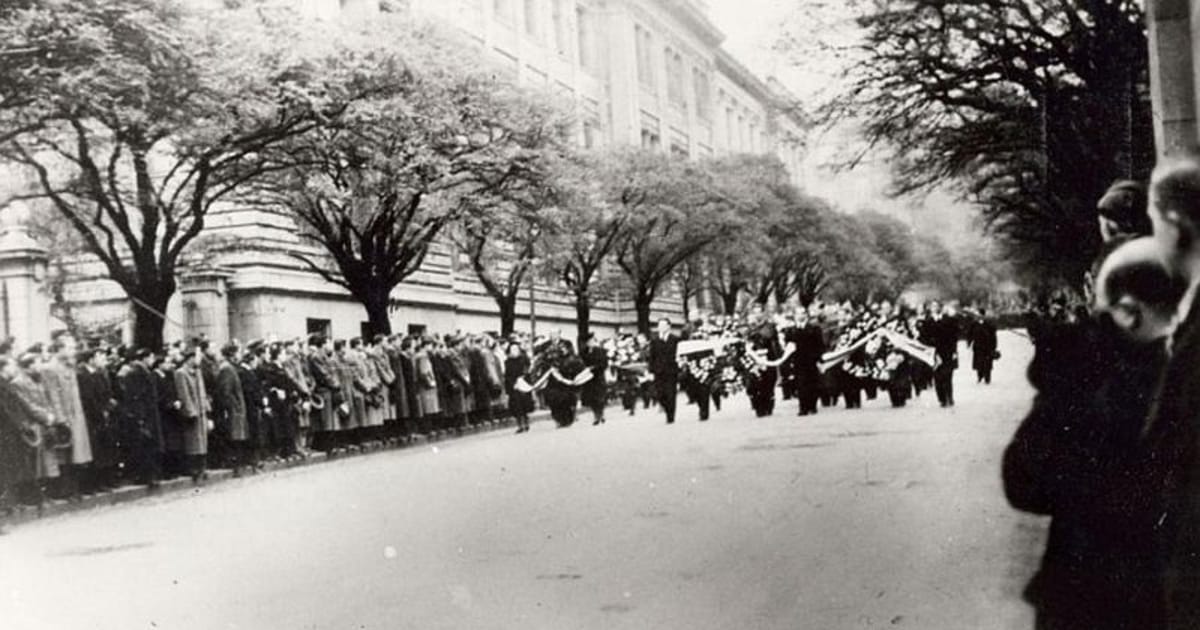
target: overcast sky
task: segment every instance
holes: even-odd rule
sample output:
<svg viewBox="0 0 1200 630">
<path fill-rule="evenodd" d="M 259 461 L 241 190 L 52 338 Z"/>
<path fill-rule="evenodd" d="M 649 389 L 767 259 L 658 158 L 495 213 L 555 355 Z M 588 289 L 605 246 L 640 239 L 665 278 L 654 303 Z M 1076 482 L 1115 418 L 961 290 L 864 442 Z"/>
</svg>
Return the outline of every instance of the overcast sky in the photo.
<svg viewBox="0 0 1200 630">
<path fill-rule="evenodd" d="M 978 238 L 972 224 L 972 211 L 945 194 L 934 194 L 925 199 L 891 199 L 885 194 L 888 183 L 887 155 L 877 155 L 850 173 L 832 173 L 828 168 L 829 163 L 862 145 L 861 139 L 851 130 L 840 129 L 829 133 L 813 132 L 809 139 L 809 148 L 804 177 L 806 190 L 831 201 L 848 212 L 871 208 L 884 211 L 924 227 L 935 224 L 950 237 L 951 245 L 963 245 Z M 772 47 L 780 39 L 786 24 L 801 24 L 794 11 L 804 0 L 708 0 L 710 19 L 727 35 L 723 46 L 760 76 L 775 76 L 802 98 L 835 89 L 836 68 L 800 67 L 785 55 L 774 51 Z"/>
</svg>

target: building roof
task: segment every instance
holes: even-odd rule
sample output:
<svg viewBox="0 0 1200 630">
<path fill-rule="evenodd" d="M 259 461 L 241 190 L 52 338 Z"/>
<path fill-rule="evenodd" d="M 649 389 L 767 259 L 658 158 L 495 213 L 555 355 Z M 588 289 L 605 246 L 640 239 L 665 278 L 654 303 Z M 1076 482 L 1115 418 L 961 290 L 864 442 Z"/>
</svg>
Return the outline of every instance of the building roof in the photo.
<svg viewBox="0 0 1200 630">
<path fill-rule="evenodd" d="M 657 0 L 660 5 L 690 28 L 707 43 L 717 47 L 725 39 L 725 35 L 706 15 L 702 4 L 696 0 Z"/>
</svg>

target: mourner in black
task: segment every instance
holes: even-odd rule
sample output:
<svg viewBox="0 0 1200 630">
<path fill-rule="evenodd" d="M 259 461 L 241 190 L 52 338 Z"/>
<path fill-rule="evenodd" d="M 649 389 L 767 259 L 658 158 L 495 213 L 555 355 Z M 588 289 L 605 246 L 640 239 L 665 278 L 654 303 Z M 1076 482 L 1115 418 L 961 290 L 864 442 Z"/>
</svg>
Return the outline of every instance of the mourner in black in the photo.
<svg viewBox="0 0 1200 630">
<path fill-rule="evenodd" d="M 930 317 L 926 322 L 923 334 L 927 339 L 926 343 L 935 349 L 937 361 L 933 376 L 935 390 L 941 407 L 954 406 L 953 375 L 958 366 L 957 348 L 959 336 L 958 325 L 954 318 L 944 313 L 940 302 L 932 301 L 930 305 Z"/>
<path fill-rule="evenodd" d="M 671 425 L 675 420 L 676 402 L 678 395 L 678 373 L 677 352 L 679 339 L 671 330 L 671 321 L 664 317 L 658 322 L 656 335 L 649 342 L 649 370 L 653 376 L 656 398 L 666 414 L 666 422 Z"/>
<path fill-rule="evenodd" d="M 757 416 L 765 417 L 773 414 L 775 402 L 775 390 L 778 378 L 778 368 L 771 366 L 762 366 L 762 368 L 750 376 L 747 385 L 747 392 Z M 759 357 L 769 362 L 776 361 L 782 357 L 783 351 L 778 338 L 778 331 L 772 322 L 761 312 L 757 312 L 752 316 L 751 327 L 748 340 L 752 352 L 756 352 Z"/>
<path fill-rule="evenodd" d="M 817 414 L 820 395 L 821 377 L 818 365 L 821 357 L 825 351 L 824 335 L 819 327 L 811 324 L 805 311 L 801 310 L 797 315 L 796 326 L 785 333 L 785 341 L 794 345 L 794 351 L 780 370 L 787 370 L 792 378 L 794 392 L 799 402 L 799 415 Z"/>
<path fill-rule="evenodd" d="M 1160 552 L 1162 509 L 1159 495 L 1153 490 L 1165 482 L 1159 447 L 1144 441 L 1142 433 L 1166 355 L 1164 339 L 1184 284 L 1150 255 L 1122 259 L 1120 249 L 1099 275 L 1098 315 L 1075 325 L 1057 327 L 1054 335 L 1042 337 L 1028 373 L 1038 392 L 1033 406 L 1005 453 L 1003 473 L 1007 497 L 1016 508 L 1053 517 L 1040 570 L 1026 590 L 1026 596 L 1037 609 L 1037 627 L 1055 630 L 1152 630 L 1164 627 Z"/>
<path fill-rule="evenodd" d="M 608 388 L 607 383 L 607 375 L 609 363 L 608 353 L 599 343 L 594 333 L 589 333 L 585 341 L 585 348 L 581 357 L 585 366 L 591 370 L 592 378 L 581 387 L 580 398 L 582 404 L 593 412 L 593 425 L 598 425 L 605 422 L 604 409 L 607 403 Z"/>
<path fill-rule="evenodd" d="M 516 420 L 518 427 L 517 433 L 529 432 L 529 420 L 528 415 L 534 410 L 534 402 L 531 392 L 520 391 L 517 387 L 517 381 L 526 376 L 530 368 L 530 361 L 519 343 L 509 343 L 505 363 L 505 385 L 509 398 L 509 412 Z"/>
<path fill-rule="evenodd" d="M 1167 468 L 1166 483 L 1162 484 L 1165 592 L 1167 627 L 1173 629 L 1200 628 L 1200 447 L 1200 338 L 1200 301 L 1195 300 L 1200 281 L 1200 150 L 1193 149 L 1184 155 L 1167 159 L 1157 167 L 1152 178 L 1150 213 L 1154 228 L 1154 236 L 1174 273 L 1185 279 L 1188 288 L 1176 312 L 1182 319 L 1169 342 L 1170 358 L 1145 432 L 1149 450 Z"/>
<path fill-rule="evenodd" d="M 977 375 L 977 383 L 991 384 L 994 361 L 998 358 L 997 343 L 997 331 L 996 326 L 987 316 L 986 310 L 981 309 L 977 320 L 972 324 L 967 341 L 972 350 L 972 366 Z"/>
</svg>

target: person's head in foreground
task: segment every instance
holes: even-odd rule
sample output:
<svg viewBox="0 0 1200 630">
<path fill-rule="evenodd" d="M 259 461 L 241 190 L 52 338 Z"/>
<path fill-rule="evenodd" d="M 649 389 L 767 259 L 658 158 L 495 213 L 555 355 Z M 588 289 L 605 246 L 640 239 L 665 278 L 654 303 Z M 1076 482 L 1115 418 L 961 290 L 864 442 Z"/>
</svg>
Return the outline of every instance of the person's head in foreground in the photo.
<svg viewBox="0 0 1200 630">
<path fill-rule="evenodd" d="M 1168 336 L 1171 332 L 1177 307 L 1186 289 L 1185 280 L 1170 269 L 1160 243 L 1152 237 L 1143 237 L 1128 241 L 1113 251 L 1101 265 L 1096 284 L 1097 289 L 1096 302 L 1097 311 L 1109 315 L 1115 325 L 1131 339 L 1141 342 L 1149 342 Z"/>
<path fill-rule="evenodd" d="M 1154 237 L 1162 247 L 1167 262 L 1180 272 L 1188 276 L 1190 281 L 1200 280 L 1197 276 L 1200 271 L 1200 190 L 1200 151 L 1194 149 L 1163 159 L 1155 169 L 1151 181 L 1151 194 L 1148 214 L 1153 225 Z"/>
</svg>

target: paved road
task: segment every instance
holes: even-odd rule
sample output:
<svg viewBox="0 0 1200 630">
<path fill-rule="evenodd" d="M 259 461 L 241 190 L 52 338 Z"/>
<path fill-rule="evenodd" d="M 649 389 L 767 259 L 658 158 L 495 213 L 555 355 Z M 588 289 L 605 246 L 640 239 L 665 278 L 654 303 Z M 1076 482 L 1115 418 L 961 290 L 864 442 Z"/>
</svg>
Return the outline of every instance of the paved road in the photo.
<svg viewBox="0 0 1200 630">
<path fill-rule="evenodd" d="M 559 431 L 542 422 L 529 435 L 488 434 L 423 449 L 385 453 L 222 484 L 196 492 L 25 525 L 0 538 L 0 625 L 4 628 L 188 629 L 597 628 L 666 629 L 781 629 L 902 628 L 951 630 L 1031 627 L 1029 612 L 1017 596 L 1035 561 L 1043 524 L 1012 512 L 1003 501 L 998 478 L 998 456 L 1029 401 L 1022 371 L 1031 350 L 1015 336 L 1002 335 L 1003 358 L 995 385 L 985 389 L 960 370 L 956 410 L 937 409 L 930 391 L 915 406 L 896 412 L 880 400 L 857 412 L 835 411 L 798 419 L 790 402 L 773 418 L 755 419 L 743 399 L 702 425 L 688 407 L 674 427 L 652 412 Z"/>
</svg>

